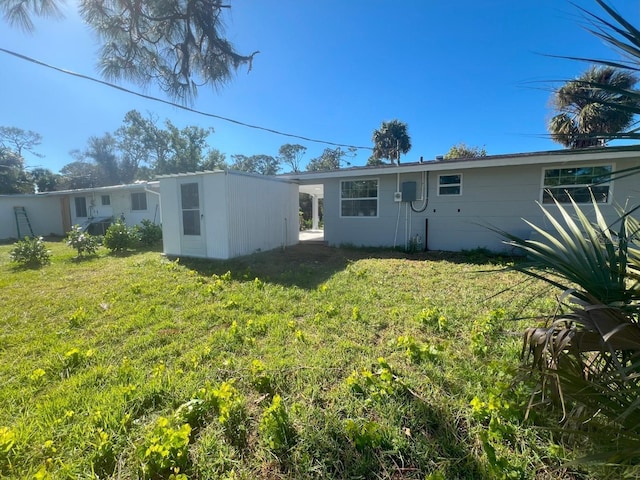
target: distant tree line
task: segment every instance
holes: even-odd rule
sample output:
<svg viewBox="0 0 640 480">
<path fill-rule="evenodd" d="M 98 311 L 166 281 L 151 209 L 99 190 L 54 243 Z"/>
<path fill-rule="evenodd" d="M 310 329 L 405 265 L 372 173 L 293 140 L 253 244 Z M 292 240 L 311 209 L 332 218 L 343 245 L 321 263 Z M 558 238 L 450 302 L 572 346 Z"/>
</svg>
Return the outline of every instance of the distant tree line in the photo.
<svg viewBox="0 0 640 480">
<path fill-rule="evenodd" d="M 161 122 L 151 115 L 145 116 L 133 109 L 125 115 L 122 125 L 114 131 L 89 138 L 84 149 L 71 150 L 70 154 L 73 160 L 61 168 L 59 174 L 42 167 L 30 169 L 25 167 L 24 152 L 40 156 L 35 149 L 43 142 L 39 133 L 14 127 L 0 127 L 0 194 L 43 192 L 97 187 L 132 183 L 139 180 L 149 180 L 161 175 L 220 169 L 231 169 L 265 175 L 274 175 L 282 171 L 300 172 L 303 158 L 308 148 L 297 144 L 283 144 L 276 155 L 258 154 L 254 155 L 232 154 L 229 160 L 220 150 L 210 147 L 208 140 L 214 129 L 195 126 L 180 128 L 167 119 Z M 337 147 L 325 149 L 318 157 L 308 160 L 307 171 L 318 171 L 336 169 L 349 164 L 348 159 L 355 157 L 355 149 L 344 150 Z"/>
</svg>

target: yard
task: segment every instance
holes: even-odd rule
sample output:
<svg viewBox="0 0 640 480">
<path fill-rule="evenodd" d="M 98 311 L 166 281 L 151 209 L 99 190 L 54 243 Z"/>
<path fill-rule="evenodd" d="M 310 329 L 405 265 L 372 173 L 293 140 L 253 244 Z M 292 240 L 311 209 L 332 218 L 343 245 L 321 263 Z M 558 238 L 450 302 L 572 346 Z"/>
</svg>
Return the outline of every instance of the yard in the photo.
<svg viewBox="0 0 640 480">
<path fill-rule="evenodd" d="M 170 260 L 151 250 L 113 257 L 105 250 L 80 261 L 64 242 L 49 242 L 53 263 L 40 269 L 20 269 L 9 263 L 10 244 L 0 247 L 0 478 L 187 478 L 210 479 L 392 478 L 397 479 L 600 478 L 580 467 L 563 465 L 572 454 L 557 444 L 549 430 L 536 428 L 523 420 L 529 390 L 512 379 L 519 364 L 522 329 L 555 307 L 554 291 L 515 272 L 505 271 L 509 261 L 472 252 L 456 255 L 433 253 L 407 255 L 394 251 L 345 249 L 303 245 L 228 261 Z M 556 425 L 555 413 L 546 423 Z"/>
</svg>

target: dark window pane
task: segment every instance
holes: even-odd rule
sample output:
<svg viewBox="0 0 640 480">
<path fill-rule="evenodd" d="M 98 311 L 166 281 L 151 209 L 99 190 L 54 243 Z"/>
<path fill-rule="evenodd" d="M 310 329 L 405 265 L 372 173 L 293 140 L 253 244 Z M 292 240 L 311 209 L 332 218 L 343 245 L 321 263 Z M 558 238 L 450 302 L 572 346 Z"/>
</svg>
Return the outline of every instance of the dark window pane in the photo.
<svg viewBox="0 0 640 480">
<path fill-rule="evenodd" d="M 444 186 L 440 187 L 439 191 L 440 195 L 460 195 L 460 187 L 459 185 L 457 186 Z"/>
<path fill-rule="evenodd" d="M 375 217 L 377 214 L 377 200 L 342 200 L 342 216 L 354 216 Z"/>
<path fill-rule="evenodd" d="M 86 201 L 85 197 L 75 197 L 74 201 L 75 201 L 76 218 L 77 217 L 87 217 L 87 210 Z"/>
<path fill-rule="evenodd" d="M 199 204 L 198 183 L 189 183 L 187 184 L 181 184 L 181 191 L 182 209 L 199 209 Z"/>
<path fill-rule="evenodd" d="M 444 175 L 439 177 L 439 184 L 442 185 L 460 184 L 461 182 L 461 176 L 459 175 Z"/>
<path fill-rule="evenodd" d="M 146 193 L 142 192 L 143 193 L 132 193 L 131 198 L 132 210 L 136 211 L 141 210 L 147 210 Z"/>
<path fill-rule="evenodd" d="M 200 217 L 199 210 L 185 210 L 182 212 L 183 224 L 183 231 L 184 235 L 200 235 Z"/>
</svg>

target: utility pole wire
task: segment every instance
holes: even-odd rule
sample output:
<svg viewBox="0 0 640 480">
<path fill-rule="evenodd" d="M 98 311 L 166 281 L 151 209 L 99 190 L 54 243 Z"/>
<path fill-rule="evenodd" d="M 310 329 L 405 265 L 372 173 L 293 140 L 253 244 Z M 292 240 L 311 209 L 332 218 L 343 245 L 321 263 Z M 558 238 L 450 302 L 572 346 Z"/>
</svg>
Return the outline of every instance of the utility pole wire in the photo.
<svg viewBox="0 0 640 480">
<path fill-rule="evenodd" d="M 146 99 L 162 103 L 187 111 L 200 115 L 221 120 L 239 125 L 245 127 L 265 131 L 274 134 L 316 143 L 362 150 L 372 150 L 372 147 L 357 146 L 321 140 L 284 132 L 268 128 L 250 124 L 218 115 L 198 110 L 166 100 L 137 92 L 112 83 L 108 82 L 86 75 L 51 65 L 28 56 L 9 50 L 0 47 L 0 51 L 7 54 L 49 69 L 86 80 L 101 84 L 121 91 L 130 94 Z"/>
</svg>

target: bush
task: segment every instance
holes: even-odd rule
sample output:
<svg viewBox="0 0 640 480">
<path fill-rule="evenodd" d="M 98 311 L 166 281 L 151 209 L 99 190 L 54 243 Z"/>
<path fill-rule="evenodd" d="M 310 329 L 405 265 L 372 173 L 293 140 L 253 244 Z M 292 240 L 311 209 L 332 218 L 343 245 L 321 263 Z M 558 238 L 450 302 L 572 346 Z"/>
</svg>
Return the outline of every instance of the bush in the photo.
<svg viewBox="0 0 640 480">
<path fill-rule="evenodd" d="M 67 234 L 67 245 L 77 250 L 77 257 L 80 258 L 86 254 L 90 255 L 95 254 L 98 248 L 98 243 L 96 237 L 92 236 L 88 233 L 84 232 L 79 225 L 74 225 L 71 230 Z"/>
<path fill-rule="evenodd" d="M 147 219 L 144 219 L 139 226 L 134 227 L 135 233 L 141 245 L 147 247 L 152 246 L 159 242 L 162 238 L 162 229 L 161 225 L 156 224 L 151 221 Z"/>
<path fill-rule="evenodd" d="M 103 241 L 104 246 L 115 253 L 119 253 L 131 248 L 135 245 L 136 237 L 135 233 L 122 220 L 118 220 L 117 222 L 109 226 L 105 234 Z"/>
<path fill-rule="evenodd" d="M 50 263 L 51 252 L 47 250 L 42 237 L 35 238 L 25 237 L 24 239 L 15 243 L 13 249 L 10 253 L 11 262 L 12 261 L 26 267 L 39 267 Z"/>
</svg>

